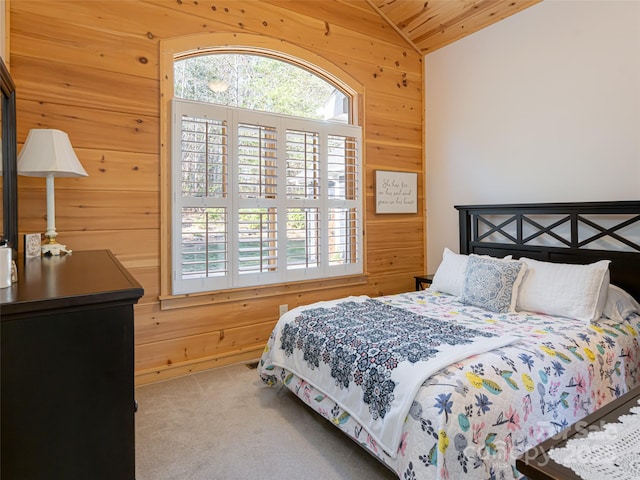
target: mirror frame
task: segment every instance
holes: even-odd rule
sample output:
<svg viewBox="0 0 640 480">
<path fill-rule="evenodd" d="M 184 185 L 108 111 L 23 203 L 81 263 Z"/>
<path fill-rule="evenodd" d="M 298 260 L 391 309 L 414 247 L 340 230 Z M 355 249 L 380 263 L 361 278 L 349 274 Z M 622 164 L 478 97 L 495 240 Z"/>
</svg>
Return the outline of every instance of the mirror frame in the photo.
<svg viewBox="0 0 640 480">
<path fill-rule="evenodd" d="M 2 171 L 3 193 L 2 203 L 3 213 L 3 226 L 2 235 L 7 239 L 14 251 L 14 258 L 17 257 L 18 247 L 18 206 L 17 183 L 17 151 L 16 128 L 16 101 L 15 84 L 2 58 L 0 58 L 0 91 L 2 95 L 2 106 L 1 110 L 2 120 L 2 135 L 1 139 L 2 149 Z"/>
</svg>

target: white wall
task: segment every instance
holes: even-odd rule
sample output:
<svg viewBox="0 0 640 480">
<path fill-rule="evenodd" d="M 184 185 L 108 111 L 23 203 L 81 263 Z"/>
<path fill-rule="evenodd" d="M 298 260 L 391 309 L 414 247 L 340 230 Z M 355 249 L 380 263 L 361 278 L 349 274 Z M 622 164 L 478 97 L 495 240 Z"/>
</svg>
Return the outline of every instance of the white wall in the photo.
<svg viewBox="0 0 640 480">
<path fill-rule="evenodd" d="M 435 272 L 445 245 L 458 252 L 458 217 L 454 205 L 475 204 L 618 200 L 640 200 L 640 0 L 621 1 L 609 0 L 584 1 L 566 0 L 547 0 L 426 56 L 426 116 L 428 271 Z"/>
</svg>

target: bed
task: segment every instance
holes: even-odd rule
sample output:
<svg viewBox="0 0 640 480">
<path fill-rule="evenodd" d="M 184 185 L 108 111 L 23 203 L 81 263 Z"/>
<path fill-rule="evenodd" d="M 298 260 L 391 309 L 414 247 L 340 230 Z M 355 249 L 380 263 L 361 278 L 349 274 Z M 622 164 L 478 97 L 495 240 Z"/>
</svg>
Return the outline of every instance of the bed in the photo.
<svg viewBox="0 0 640 480">
<path fill-rule="evenodd" d="M 634 300 L 640 298 L 640 201 L 617 202 L 460 206 L 460 254 L 446 249 L 430 289 L 375 298 L 351 297 L 299 307 L 282 316 L 271 335 L 257 370 L 266 385 L 283 385 L 404 479 L 491 478 L 521 478 L 514 465 L 517 456 L 640 384 L 640 305 Z"/>
</svg>

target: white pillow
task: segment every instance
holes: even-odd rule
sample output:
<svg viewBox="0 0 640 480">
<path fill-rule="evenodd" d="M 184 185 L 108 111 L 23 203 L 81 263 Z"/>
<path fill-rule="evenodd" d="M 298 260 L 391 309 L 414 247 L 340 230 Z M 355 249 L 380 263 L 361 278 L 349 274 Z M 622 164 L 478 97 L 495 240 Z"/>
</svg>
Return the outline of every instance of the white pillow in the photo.
<svg viewBox="0 0 640 480">
<path fill-rule="evenodd" d="M 445 247 L 443 254 L 443 258 L 441 263 L 436 271 L 430 288 L 437 291 L 457 296 L 461 296 L 463 281 L 468 259 L 468 255 L 458 254 L 453 252 Z"/>
<path fill-rule="evenodd" d="M 587 265 L 579 265 L 545 262 L 524 258 L 520 258 L 528 267 L 519 289 L 516 310 L 521 311 L 528 311 L 588 321 L 598 320 L 601 316 L 604 305 L 600 297 L 607 292 L 609 278 L 607 274 L 610 261 L 603 260 Z"/>
<path fill-rule="evenodd" d="M 630 295 L 622 289 L 614 285 L 609 285 L 607 295 L 606 302 L 603 311 L 603 316 L 621 322 L 632 313 L 636 312 L 636 313 L 640 314 L 640 304 Z"/>
</svg>

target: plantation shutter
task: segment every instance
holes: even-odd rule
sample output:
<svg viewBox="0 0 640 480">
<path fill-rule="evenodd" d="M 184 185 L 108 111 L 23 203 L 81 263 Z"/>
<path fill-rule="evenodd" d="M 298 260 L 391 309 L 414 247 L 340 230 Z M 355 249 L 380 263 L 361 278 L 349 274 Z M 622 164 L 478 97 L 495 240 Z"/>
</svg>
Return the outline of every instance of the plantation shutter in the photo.
<svg viewBox="0 0 640 480">
<path fill-rule="evenodd" d="M 360 131 L 358 127 L 197 103 L 185 100 L 173 99 L 172 159 L 172 234 L 173 290 L 175 294 L 251 286 L 362 273 L 362 228 L 360 188 L 361 179 L 360 154 Z"/>
</svg>

